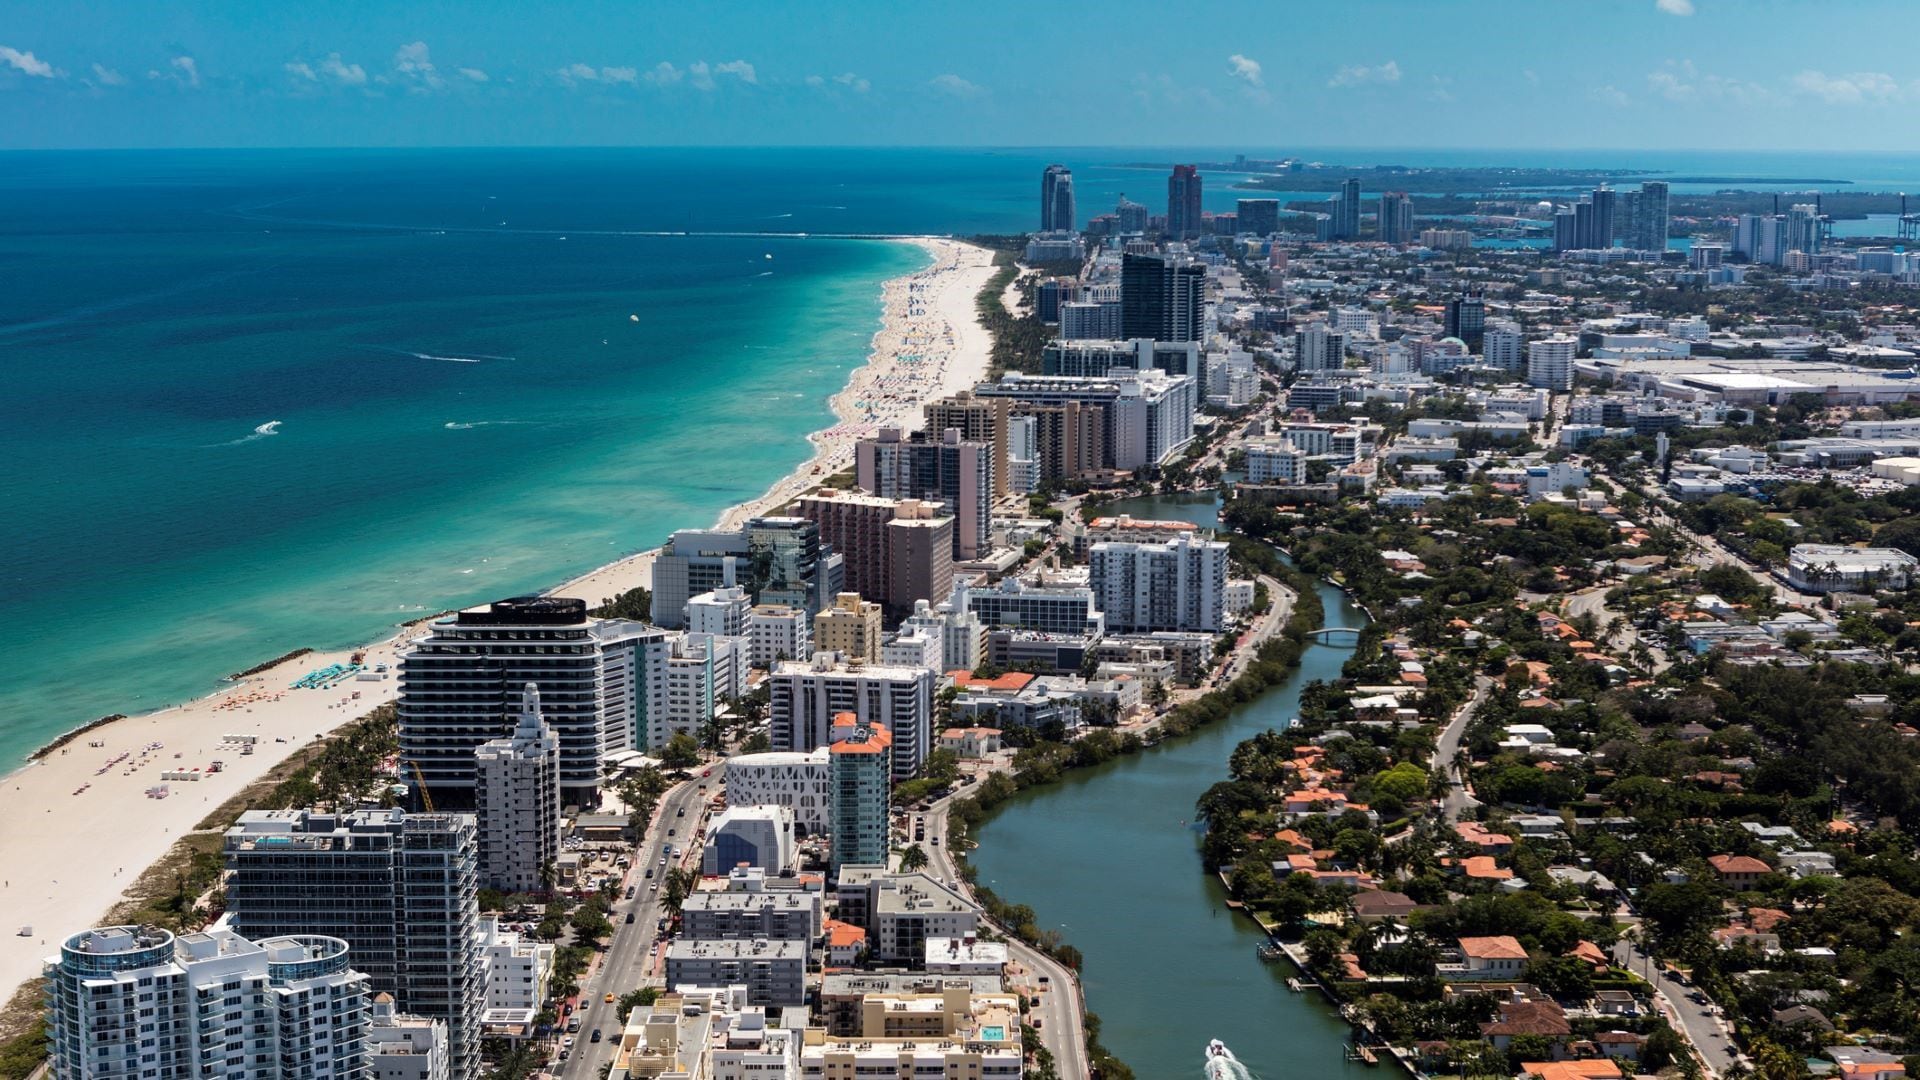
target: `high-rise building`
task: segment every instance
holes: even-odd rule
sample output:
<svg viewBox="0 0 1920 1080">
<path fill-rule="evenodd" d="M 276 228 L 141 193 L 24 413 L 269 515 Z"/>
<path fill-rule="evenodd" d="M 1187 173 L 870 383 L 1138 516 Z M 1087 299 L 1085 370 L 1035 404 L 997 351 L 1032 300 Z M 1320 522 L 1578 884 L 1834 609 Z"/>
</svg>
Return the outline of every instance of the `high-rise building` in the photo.
<svg viewBox="0 0 1920 1080">
<path fill-rule="evenodd" d="M 1820 253 L 1822 245 L 1822 234 L 1819 209 L 1813 204 L 1796 204 L 1791 206 L 1786 217 L 1786 242 L 1788 251 L 1797 251 L 1810 255 Z"/>
<path fill-rule="evenodd" d="M 829 828 L 831 820 L 830 765 L 828 748 L 823 745 L 806 752 L 777 751 L 737 755 L 727 759 L 725 766 L 725 793 L 729 806 L 772 805 L 786 807 L 793 812 L 797 830 L 807 834 L 823 833 Z"/>
<path fill-rule="evenodd" d="M 1076 301 L 1062 304 L 1059 312 L 1060 338 L 1064 340 L 1103 339 L 1119 338 L 1122 326 L 1122 305 L 1119 300 L 1107 301 Z"/>
<path fill-rule="evenodd" d="M 898 428 L 884 427 L 873 437 L 860 440 L 855 446 L 856 486 L 868 493 L 891 499 L 925 499 L 943 502 L 954 519 L 952 558 L 963 561 L 984 557 L 991 546 L 991 512 L 994 499 L 994 446 L 964 439 L 958 428 L 919 432 L 904 440 Z"/>
<path fill-rule="evenodd" d="M 1592 216 L 1583 247 L 1591 249 L 1604 249 L 1611 248 L 1617 236 L 1617 193 L 1611 189 L 1603 186 L 1591 192 Z"/>
<path fill-rule="evenodd" d="M 471 815 L 372 810 L 343 813 L 292 811 L 246 811 L 224 836 L 228 920 L 235 932 L 252 938 L 317 934 L 340 938 L 349 945 L 353 965 L 370 978 L 373 989 L 394 995 L 405 1011 L 448 1023 L 453 1080 L 473 1080 L 479 1075 L 481 1014 L 485 998 L 478 934 L 478 846 L 474 819 Z"/>
<path fill-rule="evenodd" d="M 837 652 L 851 659 L 873 662 L 879 659 L 884 628 L 881 605 L 863 600 L 858 593 L 842 593 L 837 597 L 833 606 L 818 613 L 814 621 L 813 638 L 816 650 Z"/>
<path fill-rule="evenodd" d="M 231 930 L 216 929 L 179 937 L 156 926 L 99 927 L 70 936 L 44 967 L 49 1076 L 55 1080 L 155 1077 L 221 1077 L 230 1080 L 363 1080 L 368 1074 L 364 1029 L 368 1015 L 368 976 L 350 968 L 348 942 L 324 936 L 282 936 L 254 942 Z"/>
<path fill-rule="evenodd" d="M 1556 209 L 1553 218 L 1553 234 L 1552 249 L 1556 252 L 1569 251 L 1578 248 L 1580 241 L 1580 217 L 1576 207 L 1563 206 Z"/>
<path fill-rule="evenodd" d="M 1513 372 L 1525 371 L 1524 334 L 1518 325 L 1510 322 L 1496 321 L 1486 326 L 1483 338 L 1483 352 L 1485 363 L 1490 366 Z"/>
<path fill-rule="evenodd" d="M 1121 338 L 1144 338 L 1168 342 L 1201 341 L 1205 336 L 1205 265 L 1195 262 L 1182 262 L 1173 257 L 1130 253 L 1123 255 L 1121 290 Z"/>
<path fill-rule="evenodd" d="M 1042 481 L 1037 425 L 1034 418 L 1024 416 L 1009 419 L 1008 436 L 1007 465 L 1009 472 L 1008 485 L 1011 492 L 1018 494 L 1029 494 L 1040 489 Z"/>
<path fill-rule="evenodd" d="M 1139 235 L 1147 232 L 1150 224 L 1150 215 L 1146 205 L 1128 200 L 1123 193 L 1117 204 L 1115 214 L 1117 220 L 1118 232 L 1124 235 Z"/>
<path fill-rule="evenodd" d="M 1171 375 L 1198 375 L 1202 373 L 1203 355 L 1197 342 L 1166 342 L 1143 338 L 1122 340 L 1092 340 L 1076 342 L 1055 341 L 1043 348 L 1041 374 L 1090 378 L 1106 377 L 1120 369 L 1131 372 L 1158 370 Z"/>
<path fill-rule="evenodd" d="M 1254 484 L 1298 485 L 1306 483 L 1308 478 L 1307 453 L 1285 438 L 1251 441 L 1246 444 L 1246 482 Z"/>
<path fill-rule="evenodd" d="M 963 390 L 958 394 L 923 405 L 923 428 L 929 432 L 943 432 L 949 429 L 957 430 L 962 440 L 986 445 L 990 448 L 994 499 L 999 500 L 1008 493 L 1006 456 L 1008 444 L 1007 427 L 1010 406 L 1004 401 L 978 398 Z"/>
<path fill-rule="evenodd" d="M 1313 323 L 1295 332 L 1296 369 L 1300 371 L 1338 370 L 1344 366 L 1348 335 L 1331 329 L 1326 323 Z"/>
<path fill-rule="evenodd" d="M 1100 542 L 1089 547 L 1089 577 L 1095 600 L 1110 633 L 1135 633 L 1167 630 L 1218 632 L 1224 624 L 1228 544 L 1183 536 L 1163 542 Z"/>
<path fill-rule="evenodd" d="M 1167 235 L 1173 239 L 1180 240 L 1202 236 L 1205 232 L 1202 209 L 1202 179 L 1194 165 L 1174 165 L 1168 181 Z"/>
<path fill-rule="evenodd" d="M 748 649 L 748 662 L 751 667 L 766 669 L 779 660 L 792 659 L 810 655 L 812 651 L 811 619 L 808 613 L 800 609 L 781 605 L 757 605 L 748 611 L 743 627 Z"/>
<path fill-rule="evenodd" d="M 821 538 L 846 556 L 846 589 L 880 603 L 895 615 L 911 610 L 914 600 L 942 598 L 950 591 L 953 577 L 953 532 L 956 519 L 938 504 L 824 490 L 801 498 L 796 505 L 801 514 L 819 525 Z"/>
<path fill-rule="evenodd" d="M 1485 305 L 1482 296 L 1470 294 L 1466 296 L 1449 300 L 1446 306 L 1444 327 L 1446 336 L 1458 338 L 1472 349 L 1481 346 L 1485 328 Z"/>
<path fill-rule="evenodd" d="M 1527 383 L 1531 386 L 1562 392 L 1571 390 L 1573 381 L 1573 368 L 1578 339 L 1565 335 L 1556 335 L 1528 343 Z"/>
<path fill-rule="evenodd" d="M 1259 236 L 1269 236 L 1279 231 L 1279 201 L 1274 199 L 1242 199 L 1237 201 L 1236 228 L 1238 233 Z"/>
<path fill-rule="evenodd" d="M 1410 244 L 1415 240 L 1413 202 L 1410 196 L 1401 192 L 1386 192 L 1379 197 L 1377 215 L 1377 237 L 1381 242 L 1393 244 Z"/>
<path fill-rule="evenodd" d="M 831 874 L 837 876 L 842 865 L 885 864 L 890 853 L 890 801 L 892 792 L 891 733 L 887 727 L 862 722 L 852 713 L 840 713 L 833 718 L 832 741 L 829 747 L 831 810 Z"/>
<path fill-rule="evenodd" d="M 806 752 L 831 743 L 835 716 L 851 712 L 863 723 L 887 729 L 891 737 L 891 769 L 894 780 L 906 780 L 917 772 L 930 749 L 934 673 L 927 669 L 844 663 L 831 653 L 819 652 L 811 661 L 778 663 L 770 674 L 770 734 L 774 750 Z"/>
<path fill-rule="evenodd" d="M 1101 636 L 1104 628 L 1103 620 L 1095 610 L 1091 590 L 1084 587 L 1030 585 L 1010 575 L 993 588 L 969 589 L 965 596 L 965 604 L 989 629 L 1004 628 L 1031 630 L 1051 634 Z"/>
<path fill-rule="evenodd" d="M 1063 165 L 1048 165 L 1043 173 L 1041 200 L 1041 232 L 1075 230 L 1075 213 L 1072 172 Z"/>
<path fill-rule="evenodd" d="M 538 686 L 529 682 L 521 693 L 518 723 L 511 735 L 482 744 L 476 751 L 476 810 L 481 880 L 504 892 L 535 892 L 551 887 L 553 866 L 559 858 L 561 841 L 560 742 L 542 717 Z"/>
<path fill-rule="evenodd" d="M 1633 246 L 1642 250 L 1666 251 L 1670 224 L 1669 185 L 1665 181 L 1646 181 L 1641 184 L 1635 211 L 1636 236 Z"/>
<path fill-rule="evenodd" d="M 976 395 L 1009 398 L 1035 404 L 1054 404 L 1071 401 L 1100 406 L 1104 411 L 1106 467 L 1128 471 L 1158 464 L 1185 447 L 1193 436 L 1193 419 L 1199 384 L 1195 376 L 1173 376 L 1156 369 L 1108 378 L 1087 378 L 1009 374 L 996 383 L 983 384 L 975 390 Z"/>
<path fill-rule="evenodd" d="M 472 806 L 475 781 L 474 751 L 483 743 L 507 734 L 521 707 L 520 692 L 531 683 L 545 696 L 545 719 L 560 741 L 560 784 L 568 801 L 590 801 L 601 779 L 601 762 L 608 754 L 634 746 L 644 730 L 648 698 L 640 656 L 645 643 L 665 633 L 632 621 L 591 619 L 584 600 L 533 596 L 498 601 L 484 611 L 465 611 L 431 624 L 429 635 L 416 641 L 400 659 L 398 727 L 403 776 L 412 780 L 414 767 L 430 798 L 441 808 Z"/>
<path fill-rule="evenodd" d="M 1335 240 L 1357 239 L 1360 234 L 1360 212 L 1361 186 L 1359 178 L 1348 178 L 1342 182 L 1339 193 L 1331 200 L 1332 208 L 1331 238 Z"/>
<path fill-rule="evenodd" d="M 681 530 L 672 534 L 653 563 L 651 621 L 657 626 L 673 629 L 686 627 L 686 604 L 692 597 L 726 586 L 741 585 L 755 603 L 783 604 L 811 612 L 825 606 L 843 586 L 843 558 L 829 546 L 823 546 L 815 523 L 797 517 L 761 516 L 734 530 Z"/>
<path fill-rule="evenodd" d="M 1105 436 L 1106 424 L 1104 407 L 1096 404 L 1077 401 L 1043 402 L 1016 401 L 1011 403 L 1014 417 L 1029 422 L 1032 426 L 1037 474 L 1040 483 L 1060 484 L 1090 478 L 1101 471 L 1107 458 Z"/>
</svg>

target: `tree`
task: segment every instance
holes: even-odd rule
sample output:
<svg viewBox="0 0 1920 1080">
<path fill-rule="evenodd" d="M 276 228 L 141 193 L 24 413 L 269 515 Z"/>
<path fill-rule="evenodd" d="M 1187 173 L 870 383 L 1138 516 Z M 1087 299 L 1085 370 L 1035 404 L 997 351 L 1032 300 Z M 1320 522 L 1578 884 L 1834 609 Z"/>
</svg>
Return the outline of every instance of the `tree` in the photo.
<svg viewBox="0 0 1920 1080">
<path fill-rule="evenodd" d="M 744 741 L 739 749 L 742 754 L 750 754 L 767 752 L 772 748 L 769 736 L 763 732 L 755 732 Z"/>
<path fill-rule="evenodd" d="M 906 848 L 901 854 L 899 865 L 900 871 L 909 873 L 923 869 L 930 863 L 927 854 L 917 843 Z"/>
<path fill-rule="evenodd" d="M 624 1024 L 634 1008 L 654 1004 L 663 992 L 659 987 L 643 987 L 625 993 L 619 1000 L 617 1010 L 618 1021 Z"/>
<path fill-rule="evenodd" d="M 661 751 L 659 757 L 663 766 L 672 769 L 688 769 L 700 764 L 700 743 L 690 735 L 681 733 L 673 736 Z"/>
<path fill-rule="evenodd" d="M 684 900 L 691 892 L 696 879 L 692 872 L 674 866 L 667 872 L 662 892 L 663 904 L 671 913 L 678 914 Z"/>
</svg>

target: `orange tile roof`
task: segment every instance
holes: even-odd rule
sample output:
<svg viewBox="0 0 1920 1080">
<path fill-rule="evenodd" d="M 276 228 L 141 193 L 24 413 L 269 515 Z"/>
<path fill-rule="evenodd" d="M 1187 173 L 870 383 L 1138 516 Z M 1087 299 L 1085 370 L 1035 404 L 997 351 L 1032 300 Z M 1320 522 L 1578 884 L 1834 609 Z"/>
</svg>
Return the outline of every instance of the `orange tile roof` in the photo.
<svg viewBox="0 0 1920 1080">
<path fill-rule="evenodd" d="M 830 918 L 825 920 L 824 925 L 828 935 L 829 946 L 836 948 L 850 948 L 857 947 L 864 943 L 867 937 L 866 931 L 857 925 Z"/>
<path fill-rule="evenodd" d="M 1608 955 L 1595 944 L 1589 941 L 1580 940 L 1570 952 L 1570 956 L 1587 962 L 1597 967 L 1604 967 L 1608 965 Z"/>
<path fill-rule="evenodd" d="M 1513 871 L 1498 867 L 1494 858 L 1490 856 L 1472 856 L 1460 861 L 1468 878 L 1490 880 L 1508 880 L 1514 877 Z"/>
<path fill-rule="evenodd" d="M 1528 1062 L 1522 1064 L 1521 1070 L 1524 1074 L 1544 1080 L 1622 1080 L 1624 1074 L 1611 1059 L 1588 1059 L 1553 1062 Z"/>
<path fill-rule="evenodd" d="M 1036 676 L 1029 672 L 1008 672 L 991 679 L 976 678 L 969 672 L 963 669 L 947 672 L 948 677 L 956 686 L 966 689 L 977 689 L 1016 692 L 1025 688 Z"/>
<path fill-rule="evenodd" d="M 1716 872 L 1723 875 L 1748 873 L 1753 874 L 1763 874 L 1771 872 L 1771 867 L 1761 860 L 1750 856 L 1732 855 L 1714 855 L 1707 860 Z"/>
<path fill-rule="evenodd" d="M 1460 938 L 1458 942 L 1460 949 L 1466 956 L 1479 959 L 1527 959 L 1527 953 L 1515 937 L 1505 935 L 1496 936 Z"/>
</svg>

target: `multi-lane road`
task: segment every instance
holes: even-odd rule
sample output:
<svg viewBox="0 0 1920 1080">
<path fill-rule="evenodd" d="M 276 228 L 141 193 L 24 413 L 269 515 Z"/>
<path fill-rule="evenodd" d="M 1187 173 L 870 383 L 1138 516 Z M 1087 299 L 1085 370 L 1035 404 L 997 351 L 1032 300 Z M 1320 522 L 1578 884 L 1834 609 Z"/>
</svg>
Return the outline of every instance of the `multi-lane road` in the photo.
<svg viewBox="0 0 1920 1080">
<path fill-rule="evenodd" d="M 669 791 L 661 800 L 653 827 L 639 848 L 610 916 L 615 933 L 592 973 L 582 982 L 580 1002 L 574 1014 L 582 1020 L 570 1051 L 552 1072 L 558 1078 L 595 1078 L 602 1075 L 601 1066 L 610 1062 L 623 1026 L 617 1017 L 618 998 L 629 991 L 658 983 L 658 968 L 664 961 L 652 946 L 658 937 L 656 925 L 665 912 L 659 887 L 669 866 L 661 862 L 664 855 L 674 867 L 699 859 L 699 845 L 690 842 L 704 815 L 706 801 L 722 782 L 717 777 L 689 779 Z M 685 848 L 685 855 L 677 863 L 667 855 L 670 847 Z M 623 899 L 628 885 L 635 889 L 634 900 Z M 602 1042 L 591 1042 L 595 1030 L 602 1032 Z M 604 1000 L 609 993 L 615 997 L 614 1003 Z"/>
</svg>

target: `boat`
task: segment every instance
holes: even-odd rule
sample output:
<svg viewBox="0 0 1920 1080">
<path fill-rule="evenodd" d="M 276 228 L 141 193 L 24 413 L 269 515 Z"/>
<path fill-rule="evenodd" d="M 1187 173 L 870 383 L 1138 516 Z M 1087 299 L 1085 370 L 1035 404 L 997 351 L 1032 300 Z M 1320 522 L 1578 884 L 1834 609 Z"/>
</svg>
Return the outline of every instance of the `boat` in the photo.
<svg viewBox="0 0 1920 1080">
<path fill-rule="evenodd" d="M 1208 1045 L 1206 1052 L 1209 1059 L 1232 1056 L 1230 1052 L 1223 1042 L 1214 1038 Z"/>
<path fill-rule="evenodd" d="M 1269 962 L 1277 962 L 1287 958 L 1285 952 L 1276 944 L 1269 943 L 1257 947 L 1257 954 L 1261 960 Z"/>
</svg>

